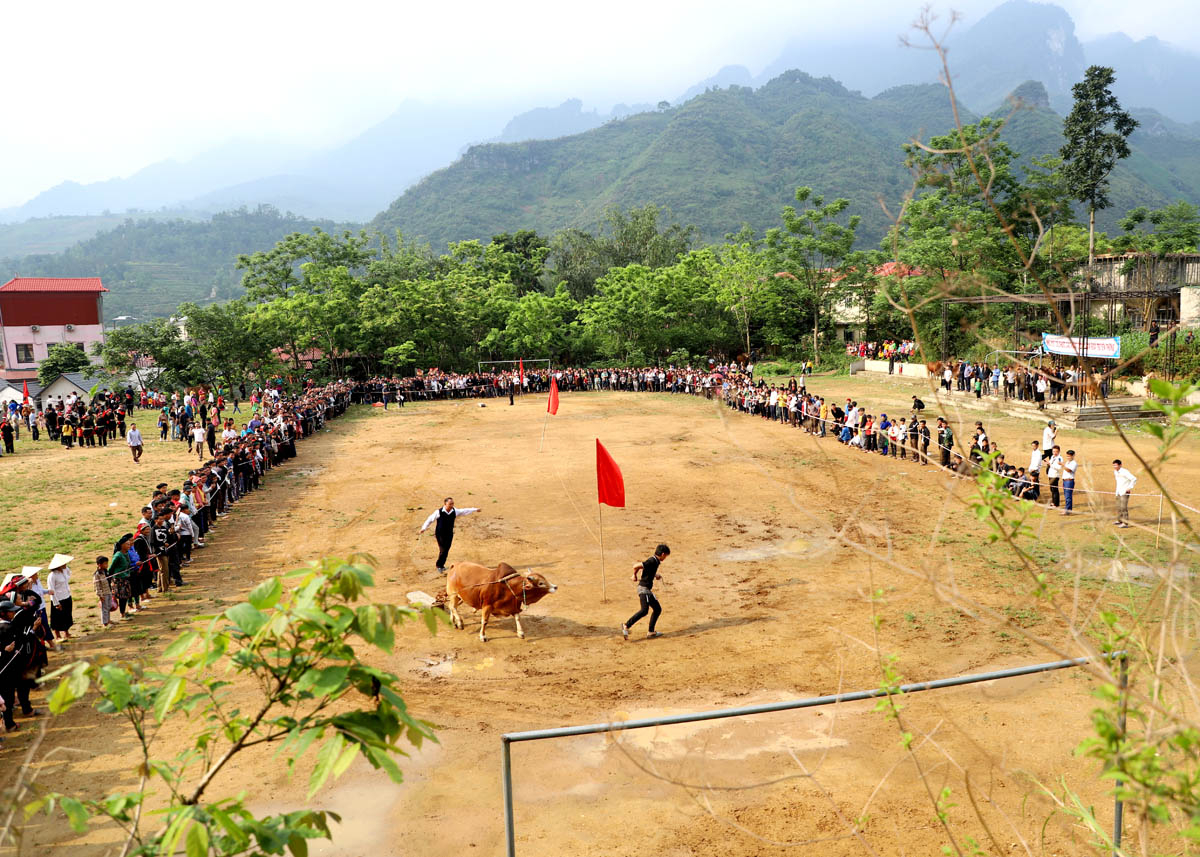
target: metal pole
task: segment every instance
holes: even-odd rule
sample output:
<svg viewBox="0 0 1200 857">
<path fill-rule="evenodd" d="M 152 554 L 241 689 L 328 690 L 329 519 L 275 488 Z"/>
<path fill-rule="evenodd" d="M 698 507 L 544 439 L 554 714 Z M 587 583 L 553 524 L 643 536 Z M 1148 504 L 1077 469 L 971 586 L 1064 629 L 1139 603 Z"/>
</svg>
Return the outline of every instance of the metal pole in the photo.
<svg viewBox="0 0 1200 857">
<path fill-rule="evenodd" d="M 508 733 L 502 735 L 502 764 L 507 857 L 515 857 L 515 834 L 513 818 L 510 747 L 512 743 L 623 731 L 792 710 L 871 699 L 890 694 L 887 690 L 876 688 L 870 690 L 734 708 L 634 720 Z M 1090 656 L 1015 668 L 904 685 L 895 690 L 894 694 L 905 694 L 1041 673 L 1083 665 L 1092 661 Z M 1121 686 L 1125 686 L 1125 651 L 1099 655 L 1100 659 L 1122 659 Z M 1117 803 L 1117 838 L 1119 843 L 1121 803 Z M 1122 708 L 1121 727 L 1123 733 L 1125 720 Z"/>
<path fill-rule="evenodd" d="M 599 531 L 602 583 L 602 603 L 606 603 L 605 560 L 605 555 L 603 535 L 602 514 L 602 503 L 598 503 Z"/>
<path fill-rule="evenodd" d="M 873 699 L 890 694 L 885 689 L 875 688 L 870 690 L 725 709 L 641 719 L 509 733 L 502 736 L 505 741 L 518 742 L 631 730 L 801 709 Z M 1012 678 L 1084 665 L 1094 660 L 1088 656 L 1015 668 L 904 685 L 895 690 L 893 694 L 906 694 L 1008 678 Z M 1101 660 L 1124 657 L 1124 651 L 1100 656 Z"/>
<path fill-rule="evenodd" d="M 1163 502 L 1163 495 L 1160 491 L 1160 500 L 1158 514 L 1158 521 L 1156 531 L 1156 538 L 1155 547 L 1158 548 L 1160 539 L 1162 518 Z"/>
<path fill-rule="evenodd" d="M 539 444 L 539 452 L 541 452 L 544 441 L 546 430 L 548 423 L 548 418 L 550 414 L 548 408 L 544 421 L 543 430 Z"/>
<path fill-rule="evenodd" d="M 515 857 L 515 830 L 513 810 L 513 804 L 510 743 L 507 736 L 502 736 L 502 770 L 505 825 L 506 851 L 507 857 Z"/>
<path fill-rule="evenodd" d="M 1119 730 L 1122 741 L 1124 738 L 1126 726 L 1127 680 L 1127 657 L 1121 652 L 1120 661 L 1119 684 L 1120 703 L 1119 724 Z M 1123 816 L 1123 802 L 1118 794 L 1123 785 L 1122 780 L 1116 779 L 1116 788 L 1118 795 L 1115 800 L 1114 815 L 1114 831 L 1113 835 L 1114 853 L 1120 852 L 1122 838 Z"/>
<path fill-rule="evenodd" d="M 948 359 L 948 316 L 947 311 L 948 307 L 947 302 L 943 299 L 941 308 L 942 312 L 942 324 L 941 347 L 940 360 L 944 361 Z"/>
</svg>

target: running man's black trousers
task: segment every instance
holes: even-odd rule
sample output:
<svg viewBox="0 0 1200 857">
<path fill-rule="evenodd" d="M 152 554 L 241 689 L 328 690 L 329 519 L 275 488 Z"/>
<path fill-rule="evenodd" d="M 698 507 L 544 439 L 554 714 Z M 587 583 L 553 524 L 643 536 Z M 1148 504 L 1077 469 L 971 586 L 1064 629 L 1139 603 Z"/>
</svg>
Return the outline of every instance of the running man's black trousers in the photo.
<svg viewBox="0 0 1200 857">
<path fill-rule="evenodd" d="M 648 629 L 652 633 L 655 629 L 656 623 L 662 611 L 660 604 L 652 592 L 639 593 L 640 610 L 631 617 L 625 624 L 628 629 L 649 613 L 650 617 Z"/>
</svg>

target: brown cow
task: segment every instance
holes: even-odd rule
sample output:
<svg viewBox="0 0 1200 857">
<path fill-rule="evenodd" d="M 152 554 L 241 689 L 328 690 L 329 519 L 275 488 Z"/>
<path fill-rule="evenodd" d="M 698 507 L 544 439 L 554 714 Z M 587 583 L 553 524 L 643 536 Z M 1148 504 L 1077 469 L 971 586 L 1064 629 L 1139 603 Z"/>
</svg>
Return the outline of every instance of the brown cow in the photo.
<svg viewBox="0 0 1200 857">
<path fill-rule="evenodd" d="M 451 565 L 447 572 L 446 601 L 454 626 L 459 629 L 465 628 L 457 607 L 460 601 L 481 612 L 480 640 L 486 642 L 486 626 L 491 615 L 514 618 L 518 637 L 524 639 L 525 635 L 519 619 L 520 611 L 556 590 L 557 586 L 551 584 L 539 573 L 522 574 L 504 562 L 492 569 L 476 563 L 460 562 Z"/>
</svg>

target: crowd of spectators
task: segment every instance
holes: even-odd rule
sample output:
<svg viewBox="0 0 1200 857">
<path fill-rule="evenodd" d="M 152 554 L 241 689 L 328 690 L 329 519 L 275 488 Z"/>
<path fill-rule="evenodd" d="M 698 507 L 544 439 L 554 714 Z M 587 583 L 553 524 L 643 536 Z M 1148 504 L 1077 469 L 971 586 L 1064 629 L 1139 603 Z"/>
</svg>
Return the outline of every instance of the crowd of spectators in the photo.
<svg viewBox="0 0 1200 857">
<path fill-rule="evenodd" d="M 72 584 L 88 589 L 98 608 L 101 628 L 107 628 L 116 618 L 131 619 L 172 588 L 188 584 L 182 575 L 208 537 L 247 495 L 258 489 L 274 468 L 297 455 L 297 441 L 323 429 L 326 421 L 344 412 L 351 400 L 352 383 L 336 382 L 320 386 L 309 382 L 302 391 L 290 395 L 278 387 L 255 391 L 246 421 L 239 429 L 223 414 L 224 399 L 218 391 L 196 389 L 160 399 L 134 396 L 131 391 L 98 395 L 90 402 L 70 401 L 46 410 L 66 415 L 66 425 L 74 415 L 113 413 L 112 439 L 121 434 L 132 403 L 147 404 L 173 427 L 169 436 L 197 451 L 197 465 L 175 484 L 160 483 L 147 490 L 148 498 L 128 530 L 115 538 L 112 551 L 97 555 L 86 585 L 71 576 L 72 557 L 60 554 L 50 560 L 44 585 L 40 567 L 26 567 L 8 576 L 0 590 L 0 698 L 8 731 L 19 728 L 14 718 L 18 705 L 25 716 L 38 715 L 29 703 L 29 692 L 57 646 L 67 644 L 74 621 Z M 103 431 L 111 432 L 106 419 Z"/>
</svg>

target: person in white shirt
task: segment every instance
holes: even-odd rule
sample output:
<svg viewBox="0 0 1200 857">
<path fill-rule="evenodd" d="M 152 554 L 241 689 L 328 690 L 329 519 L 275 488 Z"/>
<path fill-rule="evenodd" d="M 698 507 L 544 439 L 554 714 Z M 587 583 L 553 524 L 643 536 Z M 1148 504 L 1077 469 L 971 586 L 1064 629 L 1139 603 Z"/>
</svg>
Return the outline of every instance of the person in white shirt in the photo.
<svg viewBox="0 0 1200 857">
<path fill-rule="evenodd" d="M 1040 471 L 1041 466 L 1043 459 L 1043 454 L 1037 441 L 1032 441 L 1029 464 L 1027 470 L 1029 474 Z"/>
<path fill-rule="evenodd" d="M 1059 485 L 1065 463 L 1060 451 L 1060 447 L 1056 445 L 1052 447 L 1051 455 L 1048 461 L 1047 474 L 1051 499 L 1051 508 L 1058 508 L 1060 504 Z"/>
<path fill-rule="evenodd" d="M 1137 479 L 1128 469 L 1124 468 L 1120 459 L 1113 460 L 1114 475 L 1116 484 L 1116 518 L 1115 525 L 1124 528 L 1128 528 L 1128 511 L 1129 497 Z"/>
<path fill-rule="evenodd" d="M 70 639 L 69 629 L 73 624 L 72 597 L 69 582 L 71 578 L 69 563 L 74 557 L 57 553 L 48 566 L 49 574 L 47 580 L 48 591 L 51 597 L 52 605 L 50 623 L 55 639 Z"/>
<path fill-rule="evenodd" d="M 445 565 L 453 539 L 455 522 L 458 517 L 469 515 L 479 511 L 479 508 L 466 508 L 456 509 L 452 498 L 448 497 L 444 500 L 443 506 L 429 515 L 418 532 L 418 536 L 423 533 L 436 522 L 435 537 L 439 547 L 439 553 L 436 563 L 436 567 L 439 572 L 445 573 Z"/>
<path fill-rule="evenodd" d="M 191 430 L 191 437 L 189 447 L 193 444 L 198 455 L 198 459 L 202 462 L 204 458 L 204 447 L 206 432 L 206 426 L 199 422 L 196 422 Z"/>
<path fill-rule="evenodd" d="M 1067 450 L 1063 466 L 1063 473 L 1062 480 L 1064 508 L 1062 514 L 1066 516 L 1072 514 L 1075 479 L 1078 464 L 1075 458 L 1075 450 Z"/>
<path fill-rule="evenodd" d="M 139 464 L 143 451 L 143 439 L 135 423 L 131 423 L 126 436 L 127 443 L 131 451 L 134 462 Z"/>
<path fill-rule="evenodd" d="M 1054 420 L 1049 420 L 1042 434 L 1041 448 L 1043 459 L 1048 459 L 1055 444 L 1057 433 L 1057 428 Z"/>
</svg>

